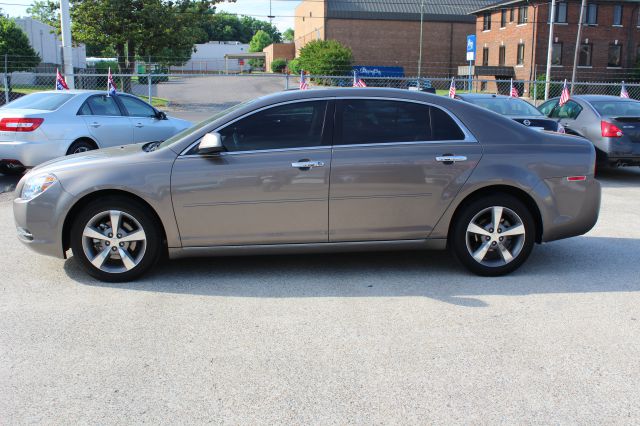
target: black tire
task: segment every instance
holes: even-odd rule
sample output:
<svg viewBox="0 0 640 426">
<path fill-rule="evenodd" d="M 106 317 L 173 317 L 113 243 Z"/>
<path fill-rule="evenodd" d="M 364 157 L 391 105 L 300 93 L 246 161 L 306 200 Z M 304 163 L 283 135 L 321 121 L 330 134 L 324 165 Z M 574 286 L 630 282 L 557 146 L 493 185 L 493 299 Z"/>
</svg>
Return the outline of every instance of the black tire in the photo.
<svg viewBox="0 0 640 426">
<path fill-rule="evenodd" d="M 26 168 L 22 167 L 9 167 L 5 164 L 0 164 L 0 174 L 1 174 L 9 176 L 17 176 L 21 175 L 25 172 Z"/>
<path fill-rule="evenodd" d="M 74 219 L 70 235 L 70 244 L 74 256 L 87 273 L 98 280 L 109 282 L 123 282 L 135 280 L 153 267 L 164 253 L 162 233 L 160 225 L 147 206 L 133 199 L 122 197 L 109 196 L 102 199 L 95 200 L 84 206 Z M 83 236 L 84 231 L 86 226 L 94 223 L 96 217 L 111 211 L 118 211 L 122 213 L 119 229 L 125 230 L 120 234 L 126 237 L 125 231 L 131 234 L 140 227 L 144 233 L 145 239 L 143 248 L 143 242 L 129 243 L 123 246 L 116 242 L 103 241 Z M 87 250 L 96 254 L 95 259 L 102 252 L 100 248 L 110 247 L 117 250 L 116 244 L 137 260 L 135 266 L 128 270 L 119 252 L 110 253 L 101 267 L 114 270 L 104 270 L 93 265 L 88 255 Z M 109 234 L 109 227 L 102 231 L 106 241 Z M 92 229 L 101 230 L 97 226 Z M 117 271 L 118 267 L 124 270 Z M 106 218 L 100 220 L 110 221 Z M 118 233 L 111 236 L 117 237 Z"/>
<path fill-rule="evenodd" d="M 523 202 L 511 195 L 500 193 L 476 199 L 462 206 L 460 212 L 456 216 L 449 238 L 449 246 L 456 258 L 470 271 L 481 276 L 501 276 L 512 272 L 520 267 L 529 256 L 533 248 L 536 233 L 535 224 L 532 214 Z M 497 230 L 493 228 L 493 207 L 503 208 L 501 216 L 504 221 Z M 468 228 L 472 221 L 490 235 L 468 232 Z M 519 224 L 523 225 L 524 233 L 511 236 L 501 236 L 503 232 L 507 233 L 514 232 Z M 475 259 L 471 252 L 475 253 L 478 257 L 482 256 L 482 262 Z M 512 256 L 512 260 L 507 261 L 508 256 Z M 489 247 L 483 251 L 485 244 Z"/>
<path fill-rule="evenodd" d="M 86 152 L 92 150 L 97 149 L 96 145 L 92 141 L 85 139 L 79 139 L 72 143 L 67 151 L 66 155 L 70 155 L 78 153 Z"/>
</svg>

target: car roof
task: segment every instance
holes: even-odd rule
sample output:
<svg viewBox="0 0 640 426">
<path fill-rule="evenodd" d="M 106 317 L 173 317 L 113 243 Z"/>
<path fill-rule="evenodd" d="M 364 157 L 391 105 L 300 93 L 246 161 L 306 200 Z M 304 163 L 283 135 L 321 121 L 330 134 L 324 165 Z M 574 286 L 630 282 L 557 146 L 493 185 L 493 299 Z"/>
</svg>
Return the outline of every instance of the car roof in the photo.
<svg viewBox="0 0 640 426">
<path fill-rule="evenodd" d="M 456 95 L 462 99 L 490 99 L 494 98 L 499 99 L 520 99 L 518 98 L 513 98 L 509 96 L 505 95 L 496 94 L 476 93 L 466 93 L 462 94 Z"/>
<path fill-rule="evenodd" d="M 638 102 L 637 100 L 628 98 L 621 98 L 620 96 L 608 95 L 601 95 L 590 94 L 586 95 L 571 95 L 569 99 L 581 100 L 585 102 L 615 100 L 623 102 Z M 559 97 L 555 97 L 550 99 L 547 101 L 551 101 L 559 99 Z"/>
<path fill-rule="evenodd" d="M 86 90 L 82 89 L 64 90 L 57 90 L 54 89 L 50 90 L 45 90 L 37 92 L 32 93 L 45 93 L 58 95 L 71 94 L 77 95 L 82 94 L 108 94 L 107 90 Z M 117 93 L 122 94 L 128 95 L 130 94 L 124 93 Z"/>
</svg>

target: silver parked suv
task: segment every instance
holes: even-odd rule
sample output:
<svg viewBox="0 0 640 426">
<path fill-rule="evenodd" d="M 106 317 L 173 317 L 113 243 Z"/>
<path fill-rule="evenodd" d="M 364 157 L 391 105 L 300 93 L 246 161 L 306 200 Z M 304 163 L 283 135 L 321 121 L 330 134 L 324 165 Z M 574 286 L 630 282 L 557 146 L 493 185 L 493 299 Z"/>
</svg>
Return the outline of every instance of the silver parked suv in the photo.
<svg viewBox="0 0 640 426">
<path fill-rule="evenodd" d="M 296 91 L 268 96 L 234 107 L 162 143 L 149 143 L 99 150 L 55 160 L 30 171 L 18 184 L 14 210 L 19 239 L 39 253 L 64 258 L 69 248 L 90 275 L 106 281 L 132 280 L 151 268 L 165 253 L 172 257 L 188 256 L 406 248 L 451 248 L 456 257 L 473 272 L 482 275 L 501 275 L 515 270 L 527 259 L 534 244 L 584 234 L 596 223 L 600 201 L 600 185 L 594 178 L 595 151 L 591 143 L 581 138 L 531 130 L 514 121 L 465 102 L 413 91 L 369 88 Z"/>
</svg>

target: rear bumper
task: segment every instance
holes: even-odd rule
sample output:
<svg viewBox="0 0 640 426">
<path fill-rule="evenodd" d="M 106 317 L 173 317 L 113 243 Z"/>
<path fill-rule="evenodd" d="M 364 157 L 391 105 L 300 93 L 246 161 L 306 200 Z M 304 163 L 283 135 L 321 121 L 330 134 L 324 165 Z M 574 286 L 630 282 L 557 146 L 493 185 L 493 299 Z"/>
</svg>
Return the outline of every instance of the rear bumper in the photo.
<svg viewBox="0 0 640 426">
<path fill-rule="evenodd" d="M 601 198 L 601 185 L 593 176 L 588 176 L 585 181 L 568 181 L 566 177 L 545 179 L 534 188 L 535 197 L 542 202 L 541 214 L 543 225 L 542 241 L 547 242 L 584 234 L 593 228 L 597 221 L 599 214 Z"/>
<path fill-rule="evenodd" d="M 636 155 L 632 155 L 612 156 L 607 156 L 606 160 L 606 164 L 610 166 L 616 167 L 629 166 L 640 166 L 640 154 Z"/>
<path fill-rule="evenodd" d="M 26 167 L 32 167 L 55 158 L 62 156 L 66 154 L 66 146 L 64 143 L 44 142 L 4 141 L 0 141 L 0 162 L 5 162 L 9 160 L 17 161 Z"/>
</svg>

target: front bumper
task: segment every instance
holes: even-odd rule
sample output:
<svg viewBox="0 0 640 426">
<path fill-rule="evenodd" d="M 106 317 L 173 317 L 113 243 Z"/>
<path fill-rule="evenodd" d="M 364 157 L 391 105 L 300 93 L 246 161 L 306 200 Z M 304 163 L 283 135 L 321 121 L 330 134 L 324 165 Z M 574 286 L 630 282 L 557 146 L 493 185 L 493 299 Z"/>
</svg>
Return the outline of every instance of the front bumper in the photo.
<svg viewBox="0 0 640 426">
<path fill-rule="evenodd" d="M 64 207 L 72 204 L 73 196 L 65 191 L 59 181 L 45 191 L 29 201 L 18 198 L 14 199 L 13 205 L 14 219 L 19 240 L 37 253 L 60 258 L 65 258 L 62 239 L 62 231 L 65 215 Z M 19 195 L 22 187 L 22 182 L 17 186 L 16 194 Z"/>
<path fill-rule="evenodd" d="M 0 141 L 0 163 L 4 160 L 14 160 L 29 168 L 58 157 L 62 156 L 66 154 L 64 143 L 41 142 L 25 141 Z"/>
</svg>

